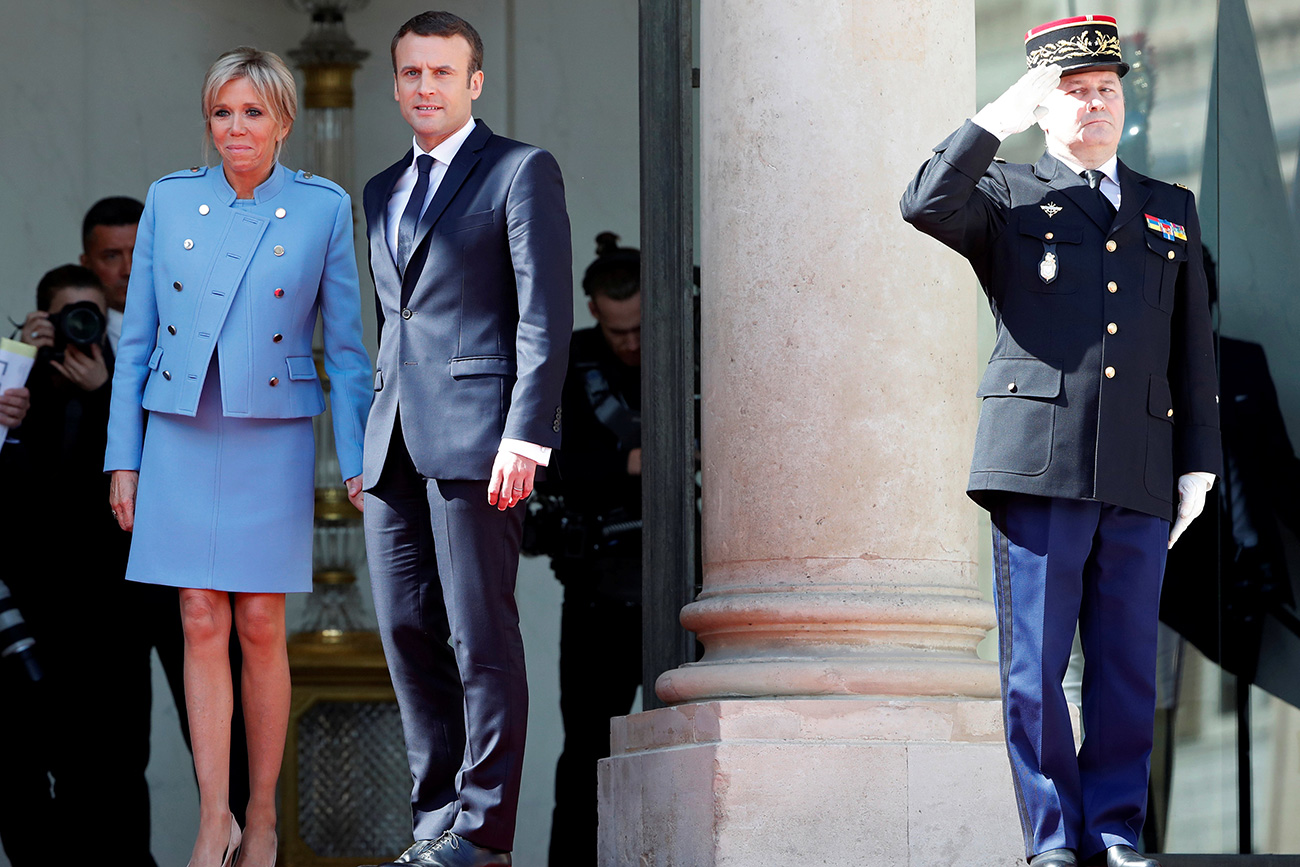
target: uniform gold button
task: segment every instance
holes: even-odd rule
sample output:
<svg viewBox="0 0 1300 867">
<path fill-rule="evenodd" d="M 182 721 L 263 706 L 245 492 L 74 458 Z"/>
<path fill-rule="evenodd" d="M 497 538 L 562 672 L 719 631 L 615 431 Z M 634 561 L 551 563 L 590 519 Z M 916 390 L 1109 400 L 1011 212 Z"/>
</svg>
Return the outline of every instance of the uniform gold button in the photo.
<svg viewBox="0 0 1300 867">
<path fill-rule="evenodd" d="M 1167 255 L 1168 259 L 1173 260 L 1175 257 L 1175 252 L 1171 250 L 1172 251 L 1168 251 Z"/>
<path fill-rule="evenodd" d="M 284 252 L 283 246 L 277 245 L 273 248 L 274 255 L 278 256 L 283 256 Z"/>
<path fill-rule="evenodd" d="M 286 215 L 286 210 L 282 207 L 275 210 L 275 217 L 283 219 Z"/>
<path fill-rule="evenodd" d="M 179 281 L 175 281 L 173 284 L 174 289 L 179 292 L 182 291 L 182 283 Z"/>
<path fill-rule="evenodd" d="M 1018 385 L 1014 382 L 1009 383 L 1007 387 L 1009 393 L 1016 393 L 1018 389 Z"/>
<path fill-rule="evenodd" d="M 282 341 L 283 335 L 279 333 L 274 334 L 272 339 L 274 343 L 278 343 Z"/>
<path fill-rule="evenodd" d="M 274 387 L 278 385 L 279 381 L 278 377 L 272 376 L 268 381 L 269 386 Z"/>
<path fill-rule="evenodd" d="M 402 319 L 408 320 L 412 317 L 413 313 L 409 308 L 403 308 L 401 312 Z"/>
<path fill-rule="evenodd" d="M 162 373 L 164 379 L 170 381 L 172 376 L 168 370 L 163 370 Z"/>
<path fill-rule="evenodd" d="M 285 291 L 281 288 L 275 288 L 273 295 L 278 298 L 283 297 Z"/>
<path fill-rule="evenodd" d="M 207 204 L 203 204 L 199 206 L 198 210 L 200 214 L 205 216 L 209 214 L 210 210 L 209 206 Z"/>
<path fill-rule="evenodd" d="M 177 333 L 176 329 L 174 325 L 169 325 L 167 328 L 168 333 L 173 336 Z"/>
<path fill-rule="evenodd" d="M 1117 248 L 1117 243 L 1113 240 L 1109 240 L 1106 244 L 1106 248 L 1108 252 L 1114 252 Z"/>
<path fill-rule="evenodd" d="M 1044 236 L 1046 240 L 1052 240 L 1054 237 L 1054 233 L 1050 232 L 1047 232 Z"/>
<path fill-rule="evenodd" d="M 1116 372 L 1114 367 L 1109 366 L 1105 368 L 1104 373 L 1107 378 L 1114 378 Z"/>
<path fill-rule="evenodd" d="M 1174 413 L 1174 412 L 1171 407 L 1171 409 L 1167 410 L 1167 417 L 1172 418 Z"/>
<path fill-rule="evenodd" d="M 182 243 L 185 250 L 190 250 L 194 247 L 194 243 L 192 239 L 187 239 Z"/>
<path fill-rule="evenodd" d="M 1110 293 L 1115 293 L 1119 290 L 1117 285 L 1113 280 L 1107 284 L 1107 288 Z"/>
<path fill-rule="evenodd" d="M 1118 329 L 1117 324 L 1112 322 L 1107 325 L 1107 330 L 1109 334 L 1113 335 L 1117 333 Z"/>
</svg>

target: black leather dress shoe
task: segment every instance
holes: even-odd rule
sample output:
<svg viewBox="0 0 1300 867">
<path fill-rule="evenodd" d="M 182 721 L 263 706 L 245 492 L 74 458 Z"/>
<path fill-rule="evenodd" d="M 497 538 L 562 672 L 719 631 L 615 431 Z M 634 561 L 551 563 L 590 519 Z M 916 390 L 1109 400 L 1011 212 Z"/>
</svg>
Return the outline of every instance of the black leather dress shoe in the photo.
<svg viewBox="0 0 1300 867">
<path fill-rule="evenodd" d="M 510 853 L 497 851 L 478 846 L 464 838 L 451 832 L 446 832 L 435 841 L 418 841 L 395 861 L 386 863 L 380 867 L 510 867 L 512 862 Z"/>
<path fill-rule="evenodd" d="M 1107 848 L 1105 860 L 1106 867 L 1160 867 L 1158 862 L 1142 855 L 1127 845 L 1121 844 Z"/>
<path fill-rule="evenodd" d="M 1067 848 L 1057 848 L 1036 854 L 1029 861 L 1030 867 L 1078 867 L 1078 861 L 1075 851 Z"/>
</svg>

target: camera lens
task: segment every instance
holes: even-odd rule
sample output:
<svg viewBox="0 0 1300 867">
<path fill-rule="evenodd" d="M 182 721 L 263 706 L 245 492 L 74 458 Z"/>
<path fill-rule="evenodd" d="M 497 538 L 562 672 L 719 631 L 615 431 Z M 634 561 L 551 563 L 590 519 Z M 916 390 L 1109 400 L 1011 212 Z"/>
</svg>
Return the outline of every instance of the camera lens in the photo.
<svg viewBox="0 0 1300 867">
<path fill-rule="evenodd" d="M 61 319 L 62 331 L 68 342 L 81 346 L 86 346 L 99 341 L 104 331 L 105 318 L 93 302 L 85 305 L 75 304 L 64 309 Z"/>
<path fill-rule="evenodd" d="M 23 665 L 31 681 L 41 681 L 43 673 L 35 655 L 34 649 L 36 642 L 29 629 L 21 612 L 16 605 L 6 583 L 0 579 L 0 659 L 17 658 Z"/>
</svg>

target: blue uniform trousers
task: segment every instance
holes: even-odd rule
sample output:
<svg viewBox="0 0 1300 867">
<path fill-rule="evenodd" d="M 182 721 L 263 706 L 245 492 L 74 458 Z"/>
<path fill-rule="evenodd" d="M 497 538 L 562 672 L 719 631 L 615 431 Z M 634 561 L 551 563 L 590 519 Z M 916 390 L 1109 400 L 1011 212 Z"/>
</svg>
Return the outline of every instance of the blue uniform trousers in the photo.
<svg viewBox="0 0 1300 867">
<path fill-rule="evenodd" d="M 993 507 L 994 594 L 1000 633 L 999 653 L 1006 738 L 1028 857 L 1052 848 L 1071 848 L 1085 858 L 1116 844 L 1137 845 L 1144 822 L 1156 692 L 1155 675 L 1159 593 L 1166 558 L 1169 521 L 1143 513 L 1094 501 L 1006 494 Z M 1062 682 L 1078 623 L 1085 659 L 1082 714 L 1085 737 L 1077 756 Z"/>
</svg>

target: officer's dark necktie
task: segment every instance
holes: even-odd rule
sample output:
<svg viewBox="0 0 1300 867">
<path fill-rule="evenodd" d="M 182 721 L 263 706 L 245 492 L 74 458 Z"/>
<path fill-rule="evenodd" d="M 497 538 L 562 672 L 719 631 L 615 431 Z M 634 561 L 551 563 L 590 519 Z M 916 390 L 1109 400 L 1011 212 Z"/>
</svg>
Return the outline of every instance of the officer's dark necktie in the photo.
<svg viewBox="0 0 1300 867">
<path fill-rule="evenodd" d="M 404 272 L 410 258 L 416 227 L 423 209 L 434 159 L 426 154 L 421 154 L 415 159 L 419 177 L 399 221 L 397 247 L 399 268 Z"/>
<path fill-rule="evenodd" d="M 1086 180 L 1090 188 L 1095 191 L 1096 195 L 1104 205 L 1107 212 L 1113 217 L 1116 213 L 1116 209 L 1109 198 L 1102 191 L 1100 186 L 1101 182 L 1106 176 L 1103 172 L 1093 169 L 1086 169 L 1080 173 Z"/>
</svg>

